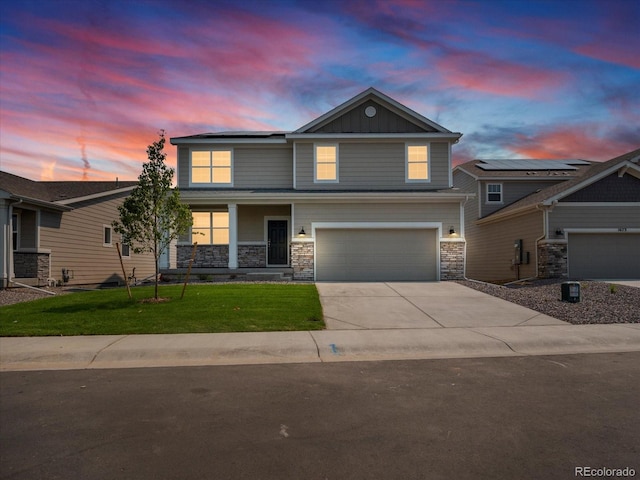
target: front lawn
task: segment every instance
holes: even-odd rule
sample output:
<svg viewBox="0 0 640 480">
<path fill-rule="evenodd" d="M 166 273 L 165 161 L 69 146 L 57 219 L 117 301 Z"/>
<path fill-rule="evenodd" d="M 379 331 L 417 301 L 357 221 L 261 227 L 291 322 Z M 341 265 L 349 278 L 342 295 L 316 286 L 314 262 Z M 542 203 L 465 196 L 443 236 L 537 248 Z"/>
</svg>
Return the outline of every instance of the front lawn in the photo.
<svg viewBox="0 0 640 480">
<path fill-rule="evenodd" d="M 132 289 L 134 301 L 129 300 L 125 289 L 114 289 L 67 294 L 23 303 L 0 307 L 0 336 L 94 335 L 247 332 L 310 330 L 323 330 L 322 311 L 317 290 L 314 285 L 264 284 L 200 284 L 188 286 L 184 298 L 180 299 L 182 285 L 161 286 L 159 295 L 169 300 L 162 303 L 148 303 L 139 301 L 153 297 L 153 287 L 139 287 Z"/>
</svg>

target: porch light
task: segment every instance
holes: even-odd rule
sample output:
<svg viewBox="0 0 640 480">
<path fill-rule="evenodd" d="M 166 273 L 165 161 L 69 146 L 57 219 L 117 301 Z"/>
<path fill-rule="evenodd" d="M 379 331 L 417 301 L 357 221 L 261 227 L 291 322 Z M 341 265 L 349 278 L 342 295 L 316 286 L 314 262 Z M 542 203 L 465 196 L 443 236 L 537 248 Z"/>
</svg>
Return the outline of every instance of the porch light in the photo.
<svg viewBox="0 0 640 480">
<path fill-rule="evenodd" d="M 303 237 L 306 236 L 306 231 L 305 233 L 304 227 L 301 227 L 300 231 L 299 231 L 298 235 Z"/>
<path fill-rule="evenodd" d="M 457 234 L 456 233 L 455 230 L 453 226 L 451 226 L 449 230 L 449 235 L 453 236 Z"/>
</svg>

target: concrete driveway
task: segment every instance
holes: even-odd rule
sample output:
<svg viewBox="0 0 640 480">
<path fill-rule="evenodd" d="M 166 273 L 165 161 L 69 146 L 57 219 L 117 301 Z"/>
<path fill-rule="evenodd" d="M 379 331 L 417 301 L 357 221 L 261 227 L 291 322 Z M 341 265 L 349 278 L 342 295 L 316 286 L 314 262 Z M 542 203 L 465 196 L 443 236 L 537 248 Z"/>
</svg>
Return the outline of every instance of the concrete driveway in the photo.
<svg viewBox="0 0 640 480">
<path fill-rule="evenodd" d="M 340 283 L 320 282 L 316 284 L 319 293 L 328 330 L 458 328 L 519 326 L 566 325 L 566 323 L 535 311 L 466 287 L 454 282 L 370 283 Z"/>
</svg>

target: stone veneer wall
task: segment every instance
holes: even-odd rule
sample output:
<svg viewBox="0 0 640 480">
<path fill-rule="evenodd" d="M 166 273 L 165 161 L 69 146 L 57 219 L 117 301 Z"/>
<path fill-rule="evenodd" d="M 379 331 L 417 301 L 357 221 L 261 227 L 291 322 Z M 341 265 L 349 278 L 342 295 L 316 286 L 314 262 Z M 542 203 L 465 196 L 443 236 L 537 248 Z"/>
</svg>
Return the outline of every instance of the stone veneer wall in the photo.
<svg viewBox="0 0 640 480">
<path fill-rule="evenodd" d="M 266 268 L 266 263 L 267 247 L 264 245 L 238 245 L 238 264 L 239 268 Z"/>
<path fill-rule="evenodd" d="M 449 280 L 459 280 L 464 278 L 464 264 L 465 242 L 457 241 L 455 242 L 440 242 L 440 278 L 442 281 Z"/>
<path fill-rule="evenodd" d="M 537 245 L 538 257 L 538 276 L 541 278 L 559 278 L 567 276 L 567 243 L 555 243 L 542 243 Z"/>
<path fill-rule="evenodd" d="M 14 276 L 17 278 L 36 278 L 39 280 L 39 284 L 45 284 L 50 275 L 50 270 L 49 253 L 14 252 Z"/>
<path fill-rule="evenodd" d="M 314 277 L 314 243 L 309 241 L 304 242 L 292 242 L 290 248 L 291 265 L 293 269 L 293 280 L 298 280 L 313 281 Z"/>
<path fill-rule="evenodd" d="M 229 259 L 229 249 L 228 245 L 198 245 L 193 265 L 193 268 L 227 268 Z M 191 257 L 193 245 L 177 245 L 177 268 L 188 268 Z"/>
</svg>

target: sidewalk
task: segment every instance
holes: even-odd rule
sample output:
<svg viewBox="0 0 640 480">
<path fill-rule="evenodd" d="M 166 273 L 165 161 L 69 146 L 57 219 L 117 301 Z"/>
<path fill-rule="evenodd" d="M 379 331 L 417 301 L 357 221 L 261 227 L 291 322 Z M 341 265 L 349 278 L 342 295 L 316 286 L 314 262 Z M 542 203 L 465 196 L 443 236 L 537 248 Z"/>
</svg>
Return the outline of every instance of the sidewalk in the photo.
<svg viewBox="0 0 640 480">
<path fill-rule="evenodd" d="M 289 363 L 426 359 L 539 355 L 640 351 L 640 324 L 616 324 L 612 325 L 562 325 L 424 329 L 332 330 L 305 332 L 151 335 L 0 338 L 0 371 L 83 369 Z"/>
</svg>

